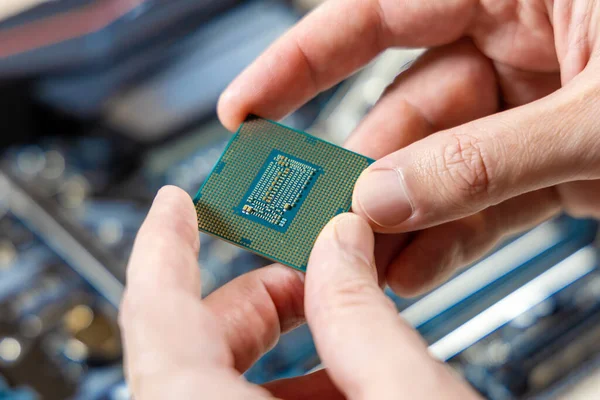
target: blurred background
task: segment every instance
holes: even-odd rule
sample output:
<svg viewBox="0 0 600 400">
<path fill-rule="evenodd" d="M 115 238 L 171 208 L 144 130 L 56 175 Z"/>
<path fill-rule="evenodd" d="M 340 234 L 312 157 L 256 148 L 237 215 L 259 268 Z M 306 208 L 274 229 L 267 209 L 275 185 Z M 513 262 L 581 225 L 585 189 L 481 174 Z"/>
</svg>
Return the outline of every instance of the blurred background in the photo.
<svg viewBox="0 0 600 400">
<path fill-rule="evenodd" d="M 130 398 L 121 368 L 122 351 L 116 317 L 124 281 L 124 268 L 136 233 L 159 186 L 172 183 L 195 195 L 231 135 L 216 121 L 215 106 L 219 94 L 235 76 L 277 38 L 320 1 L 314 0 L 0 0 L 0 400 L 66 399 L 125 400 Z M 486 397 L 492 399 L 550 398 L 581 399 L 600 398 L 600 273 L 597 269 L 596 222 L 561 216 L 501 245 L 495 252 L 430 293 L 412 300 L 393 297 L 401 314 L 425 336 L 433 355 L 446 362 Z M 352 77 L 322 94 L 283 121 L 340 145 L 389 84 L 421 51 L 390 50 Z M 250 381 L 261 382 L 301 374 L 318 367 L 319 361 L 308 328 L 302 327 L 284 336 L 278 345 L 245 374 Z M 226 243 L 203 235 L 203 251 L 199 261 L 205 294 L 239 275 L 264 265 L 267 261 Z"/>
</svg>

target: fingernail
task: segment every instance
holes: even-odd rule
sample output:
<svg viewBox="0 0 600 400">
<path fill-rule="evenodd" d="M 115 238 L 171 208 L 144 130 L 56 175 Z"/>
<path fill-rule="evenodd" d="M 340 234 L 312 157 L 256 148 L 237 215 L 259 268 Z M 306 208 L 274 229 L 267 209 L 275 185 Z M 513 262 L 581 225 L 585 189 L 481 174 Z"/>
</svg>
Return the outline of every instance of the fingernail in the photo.
<svg viewBox="0 0 600 400">
<path fill-rule="evenodd" d="M 356 187 L 356 197 L 361 208 L 368 218 L 378 225 L 384 227 L 392 227 L 398 225 L 403 222 L 411 216 L 413 211 L 413 206 L 406 190 L 404 180 L 400 171 L 393 169 L 377 170 L 365 173 L 358 181 Z"/>
</svg>

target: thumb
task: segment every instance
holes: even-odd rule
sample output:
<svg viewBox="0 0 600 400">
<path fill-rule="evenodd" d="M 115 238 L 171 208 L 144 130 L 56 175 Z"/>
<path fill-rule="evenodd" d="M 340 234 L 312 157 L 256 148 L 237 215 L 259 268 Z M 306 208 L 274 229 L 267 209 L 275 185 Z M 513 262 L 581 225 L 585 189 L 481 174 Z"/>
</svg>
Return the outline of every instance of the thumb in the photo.
<svg viewBox="0 0 600 400">
<path fill-rule="evenodd" d="M 437 133 L 383 158 L 369 167 L 357 181 L 353 199 L 353 211 L 367 219 L 375 231 L 387 233 L 417 230 L 468 216 L 517 195 L 569 181 L 600 178 L 600 154 L 597 150 L 600 143 L 600 120 L 597 115 L 600 99 L 598 78 L 589 73 L 580 75 L 565 88 L 534 103 L 474 121 L 456 128 Z"/>
<path fill-rule="evenodd" d="M 444 365 L 437 362 L 431 357 L 423 340 L 408 324 L 399 317 L 396 309 L 377 284 L 377 275 L 373 261 L 374 239 L 372 231 L 364 220 L 354 214 L 341 214 L 335 218 L 324 228 L 316 242 L 310 257 L 306 275 L 305 304 L 307 319 L 315 340 L 316 347 L 331 379 L 348 399 L 397 399 L 400 392 L 404 398 L 451 398 L 464 399 L 475 398 L 474 394 L 464 385 L 455 379 Z"/>
</svg>

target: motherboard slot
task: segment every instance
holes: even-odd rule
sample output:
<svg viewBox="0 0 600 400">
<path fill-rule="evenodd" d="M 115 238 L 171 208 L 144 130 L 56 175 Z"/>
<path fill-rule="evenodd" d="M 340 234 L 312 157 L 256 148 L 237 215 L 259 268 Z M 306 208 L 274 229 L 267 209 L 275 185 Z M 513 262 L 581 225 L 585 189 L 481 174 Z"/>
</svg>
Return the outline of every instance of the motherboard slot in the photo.
<svg viewBox="0 0 600 400">
<path fill-rule="evenodd" d="M 113 259 L 112 255 L 103 248 L 97 242 L 90 234 L 73 223 L 65 216 L 48 200 L 35 194 L 33 189 L 28 187 L 24 184 L 18 184 L 16 180 L 7 173 L 0 171 L 0 185 L 6 188 L 10 198 L 8 203 L 11 211 L 39 236 L 62 258 L 93 287 L 113 305 L 118 306 L 122 295 L 125 279 L 125 268 L 121 263 Z"/>
</svg>

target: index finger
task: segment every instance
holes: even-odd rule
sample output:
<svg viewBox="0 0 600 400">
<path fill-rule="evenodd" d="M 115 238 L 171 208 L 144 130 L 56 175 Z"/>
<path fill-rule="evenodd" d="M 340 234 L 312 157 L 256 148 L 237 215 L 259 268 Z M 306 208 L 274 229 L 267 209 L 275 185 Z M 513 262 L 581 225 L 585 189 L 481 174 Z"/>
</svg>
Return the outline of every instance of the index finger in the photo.
<svg viewBox="0 0 600 400">
<path fill-rule="evenodd" d="M 137 236 L 127 269 L 127 286 L 121 306 L 119 318 L 125 349 L 128 381 L 136 398 L 153 399 L 165 398 L 169 380 L 181 375 L 188 375 L 191 371 L 213 365 L 224 366 L 232 364 L 231 353 L 221 333 L 221 329 L 211 312 L 202 305 L 200 299 L 200 278 L 197 260 L 199 245 L 198 233 L 194 223 L 196 219 L 192 201 L 183 190 L 173 187 L 166 187 L 160 190 Z M 193 391 L 193 384 L 183 383 L 174 389 L 179 394 Z M 173 366 L 182 366 L 172 374 Z"/>
<path fill-rule="evenodd" d="M 231 84 L 222 95 L 218 105 L 218 113 L 222 123 L 230 130 L 235 130 L 248 114 L 255 114 L 267 118 L 280 119 L 322 91 L 334 85 L 367 63 L 386 48 L 397 46 L 411 47 L 434 46 L 449 43 L 460 37 L 467 28 L 478 0 L 452 0 L 448 1 L 428 0 L 329 0 L 310 14 L 275 43 L 236 79 Z"/>
<path fill-rule="evenodd" d="M 127 288 L 120 312 L 120 322 L 125 348 L 127 377 L 135 397 L 140 399 L 195 398 L 200 388 L 205 398 L 227 398 L 254 399 L 271 398 L 265 390 L 243 383 L 234 367 L 243 370 L 275 343 L 281 332 L 291 329 L 303 321 L 303 281 L 298 273 L 282 266 L 273 266 L 254 271 L 232 281 L 201 301 L 200 294 L 200 278 L 197 260 L 199 244 L 195 213 L 191 198 L 182 190 L 174 187 L 166 187 L 160 190 L 146 219 L 138 233 L 128 268 Z"/>
<path fill-rule="evenodd" d="M 127 270 L 127 292 L 134 292 L 134 297 L 155 296 L 157 292 L 166 290 L 175 291 L 183 291 L 200 299 L 200 276 L 197 262 L 200 245 L 199 234 L 195 224 L 196 216 L 192 200 L 186 192 L 174 186 L 165 186 L 159 190 L 149 213 L 137 234 Z"/>
</svg>

